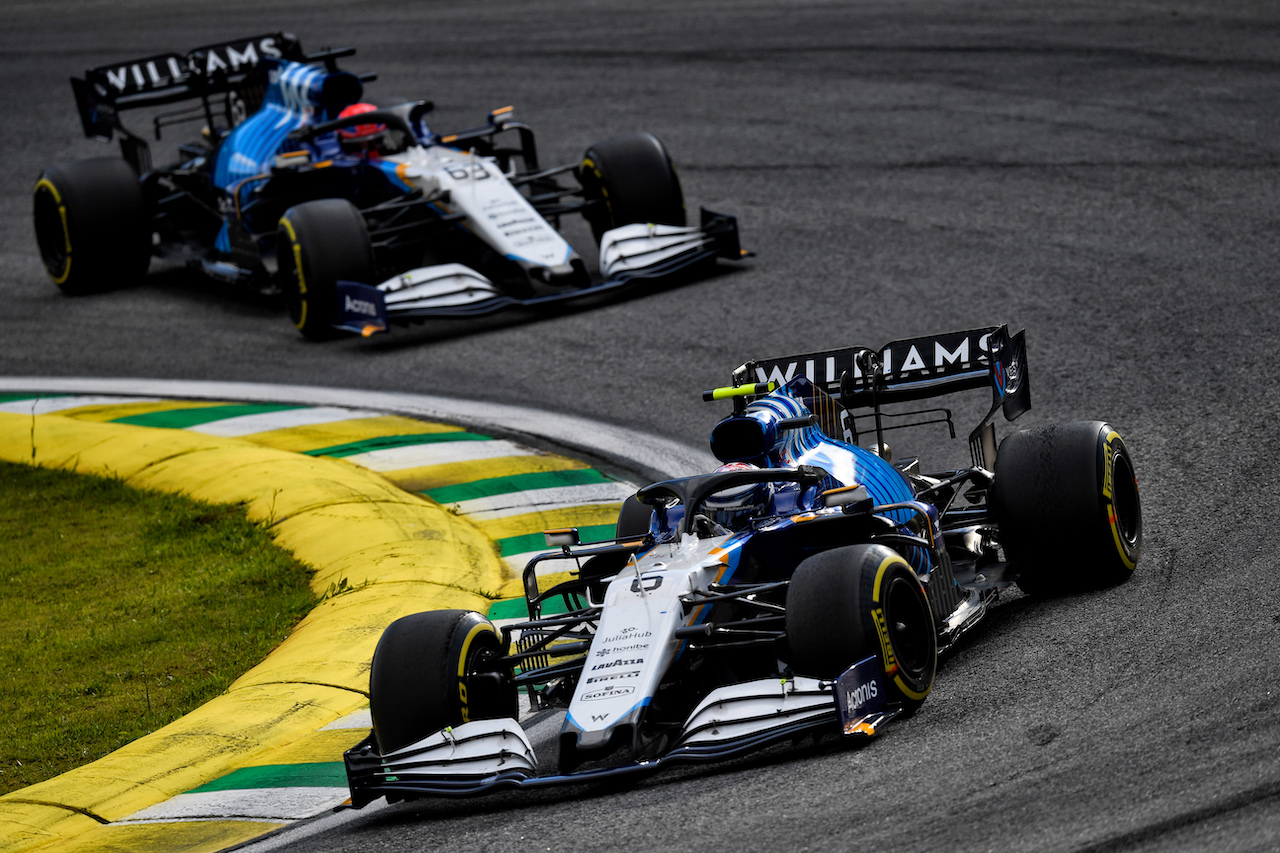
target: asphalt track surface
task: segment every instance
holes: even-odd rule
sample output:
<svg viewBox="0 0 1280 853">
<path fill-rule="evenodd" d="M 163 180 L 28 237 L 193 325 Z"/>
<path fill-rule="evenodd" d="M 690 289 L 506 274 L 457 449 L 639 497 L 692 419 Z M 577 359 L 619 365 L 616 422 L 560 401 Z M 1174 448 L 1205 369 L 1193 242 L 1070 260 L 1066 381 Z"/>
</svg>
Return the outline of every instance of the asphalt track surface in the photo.
<svg viewBox="0 0 1280 853">
<path fill-rule="evenodd" d="M 1277 418 L 1280 161 L 1280 12 L 1271 3 L 1031 2 L 751 3 L 494 2 L 482 4 L 126 3 L 7 3 L 0 10 L 0 59 L 6 132 L 0 199 L 0 372 L 8 376 L 117 377 L 269 382 L 434 394 L 549 408 L 700 445 L 719 411 L 697 399 L 744 359 L 1005 322 L 1028 330 L 1034 408 L 1018 425 L 1103 416 L 1121 429 L 1138 464 L 1146 526 L 1143 561 L 1129 585 L 1052 602 L 1008 596 L 971 640 L 947 660 L 922 712 L 863 750 L 779 749 L 723 766 L 662 775 L 628 788 L 580 788 L 384 808 L 282 846 L 285 850 L 666 849 L 1249 850 L 1280 847 L 1280 607 L 1275 590 Z M 179 270 L 158 270 L 136 286 L 91 298 L 62 298 L 41 271 L 29 225 L 29 190 L 43 165 L 108 152 L 81 138 L 66 78 L 88 66 L 278 28 L 298 33 L 308 46 L 356 44 L 355 70 L 377 70 L 374 100 L 435 99 L 437 130 L 470 125 L 509 102 L 537 129 L 546 162 L 573 161 L 590 142 L 624 130 L 651 129 L 672 149 L 690 202 L 737 214 L 754 259 L 709 281 L 595 304 L 567 314 L 520 314 L 485 322 L 423 325 L 379 339 L 314 346 L 298 340 L 274 300 L 228 292 Z M 937 468 L 964 462 L 964 445 L 925 431 L 892 442 Z M 956 401 L 960 428 L 976 421 L 982 400 Z"/>
</svg>

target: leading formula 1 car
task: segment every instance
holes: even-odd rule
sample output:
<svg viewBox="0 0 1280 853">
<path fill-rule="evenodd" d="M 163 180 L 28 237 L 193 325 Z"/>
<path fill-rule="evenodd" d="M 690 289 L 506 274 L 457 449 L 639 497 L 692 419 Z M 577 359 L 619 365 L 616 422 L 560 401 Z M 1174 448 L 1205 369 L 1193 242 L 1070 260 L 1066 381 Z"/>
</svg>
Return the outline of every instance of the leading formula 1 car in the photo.
<svg viewBox="0 0 1280 853">
<path fill-rule="evenodd" d="M 306 54 L 294 36 L 276 33 L 90 69 L 72 83 L 85 134 L 106 143 L 118 133 L 124 159 L 91 159 L 45 169 L 34 188 L 34 224 L 42 259 L 54 282 L 67 293 L 84 293 L 144 275 L 152 255 L 189 264 L 220 280 L 283 290 L 292 320 L 304 337 L 322 339 L 344 331 L 369 335 L 395 321 L 481 315 L 518 305 L 540 305 L 620 287 L 625 284 L 700 271 L 720 258 L 741 259 L 735 218 L 703 210 L 699 224 L 688 228 L 681 185 L 664 145 L 647 132 L 619 135 L 589 147 L 581 163 L 542 168 L 533 132 L 508 107 L 491 112 L 484 126 L 438 136 L 423 121 L 433 104 L 424 100 L 380 109 L 359 101 L 371 76 L 340 71 L 336 60 L 355 53 L 351 47 Z M 154 169 L 148 143 L 124 127 L 120 113 L 188 101 L 199 103 L 153 116 L 155 135 L 175 123 L 204 122 L 201 138 L 179 146 L 178 163 Z M 558 230 L 563 216 L 584 216 L 599 246 L 600 276 L 594 276 Z"/>
<path fill-rule="evenodd" d="M 546 533 L 555 551 L 536 557 L 523 573 L 529 619 L 498 628 L 478 613 L 455 610 L 413 614 L 389 625 L 376 648 L 369 677 L 373 731 L 344 756 L 353 806 L 432 795 L 457 796 L 643 772 L 677 762 L 716 760 L 799 734 L 828 732 L 869 739 L 894 717 L 918 710 L 933 687 L 937 658 L 982 618 L 999 593 L 1014 583 L 1035 596 L 1120 583 L 1132 574 L 1142 549 L 1141 509 L 1131 456 L 1117 430 L 1099 420 L 1043 426 L 1011 433 L 996 449 L 993 415 L 1016 418 L 1030 407 L 1024 335 L 1002 326 L 893 342 L 878 351 L 852 348 L 746 362 L 733 373 L 734 386 L 705 393 L 706 399 L 732 399 L 735 410 L 711 430 L 711 450 L 726 465 L 714 473 L 646 485 L 622 506 L 614 541 L 581 545 L 574 529 Z M 993 406 L 970 436 L 971 465 L 926 475 L 914 457 L 890 462 L 883 433 L 901 427 L 944 422 L 955 435 L 951 412 L 941 407 L 891 413 L 886 407 L 984 385 L 993 390 Z M 554 708 L 566 713 L 536 750 L 530 734 Z M 518 721 L 521 690 L 533 713 Z M 871 450 L 857 444 L 868 433 L 877 439 Z"/>
</svg>

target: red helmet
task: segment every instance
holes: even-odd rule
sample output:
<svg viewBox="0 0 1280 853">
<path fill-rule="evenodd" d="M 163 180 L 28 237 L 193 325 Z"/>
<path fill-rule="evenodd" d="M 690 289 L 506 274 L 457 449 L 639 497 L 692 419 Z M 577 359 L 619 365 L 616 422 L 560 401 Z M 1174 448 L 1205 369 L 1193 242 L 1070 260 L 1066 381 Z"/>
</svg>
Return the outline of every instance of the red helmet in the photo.
<svg viewBox="0 0 1280 853">
<path fill-rule="evenodd" d="M 339 141 L 345 151 L 355 152 L 380 149 L 386 135 L 387 127 L 382 123 L 368 123 L 344 127 L 338 130 Z M 368 103 L 357 103 L 346 107 L 339 114 L 340 119 L 350 118 L 377 110 L 377 106 Z"/>
</svg>

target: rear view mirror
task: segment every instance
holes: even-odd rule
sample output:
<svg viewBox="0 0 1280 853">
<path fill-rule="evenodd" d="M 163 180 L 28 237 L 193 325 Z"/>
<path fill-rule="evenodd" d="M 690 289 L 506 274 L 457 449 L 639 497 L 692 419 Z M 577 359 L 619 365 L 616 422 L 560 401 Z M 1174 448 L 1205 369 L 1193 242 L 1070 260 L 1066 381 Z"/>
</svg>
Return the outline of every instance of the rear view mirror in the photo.
<svg viewBox="0 0 1280 853">
<path fill-rule="evenodd" d="M 824 507 L 842 507 L 846 513 L 871 509 L 872 502 L 865 485 L 855 485 L 823 491 L 818 497 Z"/>
</svg>

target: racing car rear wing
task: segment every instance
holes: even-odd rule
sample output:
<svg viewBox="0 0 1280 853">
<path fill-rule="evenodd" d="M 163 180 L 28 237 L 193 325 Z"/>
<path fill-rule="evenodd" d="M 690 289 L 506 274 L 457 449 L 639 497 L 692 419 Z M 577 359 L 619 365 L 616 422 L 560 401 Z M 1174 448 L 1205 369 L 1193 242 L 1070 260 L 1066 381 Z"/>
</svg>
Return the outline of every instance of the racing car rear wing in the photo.
<svg viewBox="0 0 1280 853">
<path fill-rule="evenodd" d="M 994 458 L 994 431 L 989 422 L 998 409 L 1011 422 L 1031 407 L 1024 330 L 1010 336 L 1006 325 L 893 341 L 877 351 L 862 346 L 748 361 L 732 371 L 735 387 L 756 383 L 786 383 L 799 374 L 808 378 L 816 390 L 837 399 L 841 407 L 852 414 L 856 409 L 871 409 L 875 416 L 878 442 L 883 446 L 881 405 L 928 399 L 945 394 L 991 386 L 993 406 L 969 437 L 976 465 Z"/>
<path fill-rule="evenodd" d="M 202 46 L 183 54 L 169 52 L 88 69 L 83 78 L 71 77 L 71 84 L 86 137 L 109 143 L 118 131 L 124 156 L 140 173 L 150 167 L 147 143 L 122 125 L 120 112 L 147 107 L 155 107 L 198 98 L 203 103 L 193 111 L 163 114 L 154 118 L 155 137 L 159 139 L 162 126 L 201 119 L 213 130 L 220 120 L 227 129 L 258 107 L 263 92 L 255 84 L 257 67 L 265 60 L 285 60 L 309 63 L 323 61 L 331 74 L 337 71 L 335 59 L 355 54 L 354 48 L 326 49 L 316 53 L 305 54 L 299 40 L 291 34 L 277 32 Z M 359 75 L 360 82 L 369 82 L 375 75 Z M 222 96 L 221 105 L 210 101 Z"/>
</svg>

